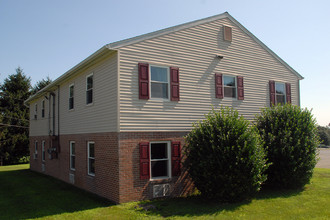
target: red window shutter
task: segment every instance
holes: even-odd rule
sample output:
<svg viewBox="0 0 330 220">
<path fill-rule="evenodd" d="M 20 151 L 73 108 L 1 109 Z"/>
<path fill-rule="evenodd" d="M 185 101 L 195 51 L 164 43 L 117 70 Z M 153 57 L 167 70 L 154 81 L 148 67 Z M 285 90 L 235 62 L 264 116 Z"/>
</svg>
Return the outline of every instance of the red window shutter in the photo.
<svg viewBox="0 0 330 220">
<path fill-rule="evenodd" d="M 171 151 L 172 159 L 171 157 L 172 167 L 172 176 L 179 176 L 180 174 L 181 169 L 180 166 L 180 159 L 181 161 L 180 154 L 181 156 L 180 142 L 172 142 L 171 145 Z"/>
<path fill-rule="evenodd" d="M 291 104 L 291 84 L 290 83 L 286 83 L 286 102 Z"/>
<path fill-rule="evenodd" d="M 223 99 L 224 95 L 223 94 L 223 81 L 222 74 L 217 74 L 216 72 L 215 77 L 215 88 L 216 98 Z"/>
<path fill-rule="evenodd" d="M 269 83 L 270 99 L 270 106 L 276 105 L 275 104 L 275 98 L 276 94 L 275 87 L 275 81 L 270 80 Z"/>
<path fill-rule="evenodd" d="M 179 68 L 174 67 L 170 67 L 170 77 L 171 83 L 170 81 L 171 89 L 171 101 L 178 101 L 180 100 L 179 89 Z"/>
<path fill-rule="evenodd" d="M 149 146 L 149 142 L 142 142 L 138 145 L 140 145 L 140 179 L 149 179 L 150 177 L 149 166 L 150 168 Z"/>
<path fill-rule="evenodd" d="M 140 63 L 138 64 L 139 80 L 139 99 L 149 99 L 149 64 L 147 63 Z"/>
<path fill-rule="evenodd" d="M 238 95 L 237 99 L 240 100 L 244 100 L 244 88 L 243 77 L 239 76 L 237 76 L 237 91 Z"/>
</svg>

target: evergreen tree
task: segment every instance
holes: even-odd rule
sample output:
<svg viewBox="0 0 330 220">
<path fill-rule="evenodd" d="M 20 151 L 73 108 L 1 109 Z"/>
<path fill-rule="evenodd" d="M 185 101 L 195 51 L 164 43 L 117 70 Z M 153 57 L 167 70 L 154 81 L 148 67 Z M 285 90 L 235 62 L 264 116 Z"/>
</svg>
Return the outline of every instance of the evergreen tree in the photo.
<svg viewBox="0 0 330 220">
<path fill-rule="evenodd" d="M 32 95 L 36 93 L 51 83 L 52 83 L 52 81 L 49 77 L 48 75 L 46 79 L 43 79 L 37 82 L 35 86 L 33 87 L 31 92 L 32 94 Z"/>
<path fill-rule="evenodd" d="M 24 105 L 24 101 L 30 96 L 31 82 L 30 78 L 25 75 L 20 67 L 16 69 L 16 74 L 11 75 L 5 79 L 3 84 L 0 84 L 0 113 L 1 117 L 0 136 L 0 163 L 3 162 L 3 165 L 17 163 L 21 157 L 29 155 L 29 136 L 28 132 L 29 122 L 29 111 L 28 107 Z"/>
</svg>

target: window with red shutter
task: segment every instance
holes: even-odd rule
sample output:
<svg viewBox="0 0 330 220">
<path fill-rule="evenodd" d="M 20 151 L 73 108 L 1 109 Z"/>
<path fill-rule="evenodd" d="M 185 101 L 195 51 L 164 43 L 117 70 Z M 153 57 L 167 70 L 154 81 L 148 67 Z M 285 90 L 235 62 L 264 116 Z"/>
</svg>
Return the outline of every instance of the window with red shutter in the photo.
<svg viewBox="0 0 330 220">
<path fill-rule="evenodd" d="M 149 142 L 143 142 L 139 144 L 140 146 L 140 179 L 149 179 L 150 177 L 150 173 L 149 169 L 150 165 L 149 146 Z"/>
<path fill-rule="evenodd" d="M 139 84 L 139 99 L 149 99 L 149 64 L 145 63 L 140 63 L 138 64 Z"/>
<path fill-rule="evenodd" d="M 286 102 L 291 104 L 291 84 L 289 83 L 284 84 L 286 85 Z"/>
<path fill-rule="evenodd" d="M 223 99 L 224 95 L 223 97 L 223 83 L 222 74 L 220 74 L 216 73 L 215 76 L 215 88 L 216 98 Z"/>
<path fill-rule="evenodd" d="M 238 94 L 237 99 L 240 100 L 244 100 L 244 88 L 243 77 L 239 76 L 237 76 L 237 92 Z"/>
<path fill-rule="evenodd" d="M 170 67 L 170 76 L 171 94 L 171 101 L 178 101 L 180 100 L 179 91 L 179 68 L 174 67 Z"/>
<path fill-rule="evenodd" d="M 275 81 L 270 80 L 269 83 L 270 100 L 270 106 L 276 105 L 275 104 L 275 94 L 276 96 L 275 92 L 276 94 L 275 87 Z"/>
<path fill-rule="evenodd" d="M 180 142 L 172 142 L 171 145 L 171 151 L 172 159 L 171 157 L 172 167 L 172 176 L 178 176 L 180 175 L 181 167 L 180 162 L 181 158 L 180 157 L 181 155 Z"/>
</svg>

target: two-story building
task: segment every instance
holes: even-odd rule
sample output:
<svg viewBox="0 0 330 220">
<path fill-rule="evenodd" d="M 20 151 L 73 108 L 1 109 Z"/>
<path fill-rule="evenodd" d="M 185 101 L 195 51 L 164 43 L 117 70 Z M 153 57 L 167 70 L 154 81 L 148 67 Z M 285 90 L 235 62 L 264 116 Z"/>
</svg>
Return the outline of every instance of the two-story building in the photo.
<svg viewBox="0 0 330 220">
<path fill-rule="evenodd" d="M 192 123 L 202 119 L 213 107 L 217 109 L 223 106 L 235 107 L 245 118 L 251 120 L 263 108 L 272 104 L 289 102 L 300 106 L 299 81 L 304 78 L 294 70 L 230 15 L 226 13 L 157 31 L 106 45 L 58 78 L 52 83 L 27 100 L 26 104 L 30 105 L 30 139 L 31 169 L 52 176 L 118 203 L 164 196 L 174 196 L 186 194 L 191 190 L 192 186 L 181 162 L 184 137 L 192 128 Z"/>
</svg>

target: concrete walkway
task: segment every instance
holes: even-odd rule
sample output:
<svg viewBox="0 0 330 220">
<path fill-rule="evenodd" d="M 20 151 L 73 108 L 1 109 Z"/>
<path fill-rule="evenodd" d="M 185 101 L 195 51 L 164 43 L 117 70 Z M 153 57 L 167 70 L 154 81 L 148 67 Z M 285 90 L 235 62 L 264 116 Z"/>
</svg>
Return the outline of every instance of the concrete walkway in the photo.
<svg viewBox="0 0 330 220">
<path fill-rule="evenodd" d="M 330 168 L 330 148 L 319 148 L 320 152 L 319 154 L 320 158 L 320 159 L 317 164 L 316 167 L 321 168 Z"/>
</svg>

